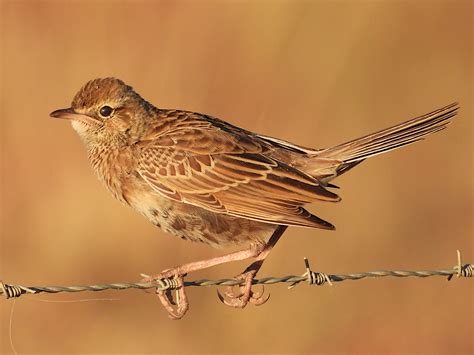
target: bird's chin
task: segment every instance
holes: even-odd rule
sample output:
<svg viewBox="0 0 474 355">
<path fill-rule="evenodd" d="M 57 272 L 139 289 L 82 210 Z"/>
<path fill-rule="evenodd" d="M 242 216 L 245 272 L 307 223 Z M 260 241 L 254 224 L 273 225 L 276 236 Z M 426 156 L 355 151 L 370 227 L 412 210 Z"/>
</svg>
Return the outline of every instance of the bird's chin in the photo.
<svg viewBox="0 0 474 355">
<path fill-rule="evenodd" d="M 71 124 L 73 128 L 81 137 L 86 135 L 92 133 L 91 130 L 92 131 L 94 127 L 92 125 L 81 120 L 71 120 Z"/>
</svg>

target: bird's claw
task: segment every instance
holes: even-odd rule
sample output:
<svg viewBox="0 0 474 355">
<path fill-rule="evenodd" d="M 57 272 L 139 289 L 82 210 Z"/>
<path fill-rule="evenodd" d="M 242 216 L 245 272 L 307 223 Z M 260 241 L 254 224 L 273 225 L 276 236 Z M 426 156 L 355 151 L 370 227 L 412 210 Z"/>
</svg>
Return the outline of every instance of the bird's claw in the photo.
<svg viewBox="0 0 474 355">
<path fill-rule="evenodd" d="M 142 282 L 157 282 L 159 286 L 168 286 L 167 290 L 158 287 L 156 292 L 160 301 L 168 313 L 169 318 L 176 320 L 181 319 L 186 313 L 189 307 L 189 303 L 185 292 L 184 283 L 184 275 L 180 275 L 177 271 L 173 273 L 173 269 L 166 270 L 159 274 L 143 279 Z M 173 291 L 175 291 L 175 295 L 173 295 Z M 169 282 L 165 282 L 166 279 Z"/>
<path fill-rule="evenodd" d="M 244 308 L 249 302 L 257 306 L 261 305 L 267 302 L 271 294 L 264 295 L 264 286 L 262 284 L 262 290 L 258 292 L 254 292 L 252 289 L 252 282 L 256 272 L 247 272 L 236 277 L 237 280 L 246 280 L 241 286 L 240 284 L 237 293 L 232 285 L 225 288 L 224 295 L 217 291 L 218 297 L 222 303 L 228 306 L 236 308 Z"/>
<path fill-rule="evenodd" d="M 265 294 L 265 290 L 263 284 L 260 292 L 253 292 L 249 301 L 256 306 L 259 306 L 264 304 L 268 301 L 270 297 L 270 293 Z"/>
<path fill-rule="evenodd" d="M 243 296 L 244 295 L 240 288 L 236 292 L 235 288 L 230 286 L 231 287 L 226 287 L 224 294 L 225 296 L 231 299 L 239 298 Z"/>
</svg>

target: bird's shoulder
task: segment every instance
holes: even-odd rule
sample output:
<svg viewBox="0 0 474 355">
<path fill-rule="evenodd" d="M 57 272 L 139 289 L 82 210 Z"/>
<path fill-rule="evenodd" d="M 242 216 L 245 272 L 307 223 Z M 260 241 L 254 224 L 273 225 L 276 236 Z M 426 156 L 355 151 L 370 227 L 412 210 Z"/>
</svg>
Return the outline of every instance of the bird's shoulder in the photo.
<svg viewBox="0 0 474 355">
<path fill-rule="evenodd" d="M 145 146 L 153 145 L 188 151 L 198 154 L 223 154 L 227 153 L 231 154 L 248 153 L 264 153 L 272 149 L 272 145 L 253 133 L 219 119 L 211 116 L 190 111 L 176 110 L 159 110 L 150 122 L 148 122 L 148 126 L 140 141 L 140 145 Z"/>
<path fill-rule="evenodd" d="M 153 144 L 176 145 L 176 148 L 197 145 L 212 146 L 211 152 L 226 153 L 261 153 L 277 157 L 281 157 L 283 161 L 293 158 L 297 155 L 310 155 L 317 154 L 320 150 L 301 146 L 282 139 L 256 133 L 237 126 L 213 116 L 190 111 L 172 109 L 158 110 L 149 124 L 146 132 L 142 137 L 142 145 Z"/>
</svg>

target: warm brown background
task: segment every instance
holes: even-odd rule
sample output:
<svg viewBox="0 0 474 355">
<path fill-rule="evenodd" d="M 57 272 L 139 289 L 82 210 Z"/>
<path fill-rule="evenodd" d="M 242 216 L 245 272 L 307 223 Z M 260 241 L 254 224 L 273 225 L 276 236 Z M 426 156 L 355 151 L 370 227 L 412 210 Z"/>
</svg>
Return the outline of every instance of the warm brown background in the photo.
<svg viewBox="0 0 474 355">
<path fill-rule="evenodd" d="M 455 263 L 455 249 L 462 249 L 465 261 L 473 262 L 472 85 L 472 1 L 285 1 L 157 1 L 153 2 L 85 1 L 1 1 L 1 212 L 1 280 L 28 285 L 79 284 L 139 280 L 139 272 L 154 273 L 176 264 L 223 253 L 166 236 L 138 215 L 116 202 L 97 181 L 88 165 L 83 146 L 67 122 L 53 120 L 47 116 L 54 109 L 68 106 L 75 92 L 88 79 L 114 75 L 133 85 L 145 98 L 163 108 L 182 108 L 211 114 L 246 128 L 308 146 L 325 147 L 379 129 L 458 100 L 463 108 L 451 128 L 416 145 L 370 160 L 336 182 L 341 186 L 342 204 L 317 204 L 310 208 L 339 227 L 336 232 L 291 228 L 268 259 L 261 276 L 303 273 L 303 256 L 309 257 L 314 268 L 333 273 L 399 268 L 414 269 L 449 267 Z M 265 353 L 421 353 L 462 354 L 473 353 L 473 281 L 464 279 L 448 283 L 444 278 L 367 280 L 317 288 L 303 285 L 289 292 L 283 285 L 269 286 L 273 298 L 263 307 L 234 310 L 219 304 L 214 288 L 189 288 L 191 308 L 186 318 L 178 322 L 169 321 L 154 295 L 140 291 L 30 296 L 16 301 L 11 334 L 17 352 L 98 353 L 204 352 Z M 10 353 L 9 319 L 13 301 L 1 300 L 1 353 Z M 244 263 L 215 268 L 189 277 L 229 277 L 241 271 Z M 120 298 L 116 301 L 47 303 L 40 300 L 78 300 L 98 297 Z"/>
</svg>

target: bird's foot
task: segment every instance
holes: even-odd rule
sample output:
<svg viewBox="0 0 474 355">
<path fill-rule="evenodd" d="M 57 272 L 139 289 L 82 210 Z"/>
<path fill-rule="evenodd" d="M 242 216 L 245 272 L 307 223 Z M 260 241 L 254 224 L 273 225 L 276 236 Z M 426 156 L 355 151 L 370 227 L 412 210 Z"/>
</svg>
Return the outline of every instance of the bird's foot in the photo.
<svg viewBox="0 0 474 355">
<path fill-rule="evenodd" d="M 238 286 L 238 292 L 235 291 L 233 286 L 228 286 L 224 292 L 225 297 L 218 291 L 218 296 L 221 302 L 228 306 L 236 308 L 244 308 L 249 302 L 257 306 L 261 305 L 267 302 L 271 294 L 264 295 L 264 289 L 262 284 L 262 291 L 258 292 L 254 292 L 252 289 L 252 284 L 253 280 L 258 270 L 250 270 L 252 271 L 247 271 L 235 277 L 238 280 L 244 280 L 244 283 Z"/>
<path fill-rule="evenodd" d="M 160 301 L 168 313 L 169 318 L 176 320 L 181 319 L 186 313 L 189 307 L 189 303 L 185 292 L 184 281 L 184 277 L 187 274 L 180 274 L 178 269 L 168 269 L 156 275 L 146 277 L 141 282 L 147 283 L 150 282 L 155 282 L 159 286 L 156 292 Z"/>
</svg>

